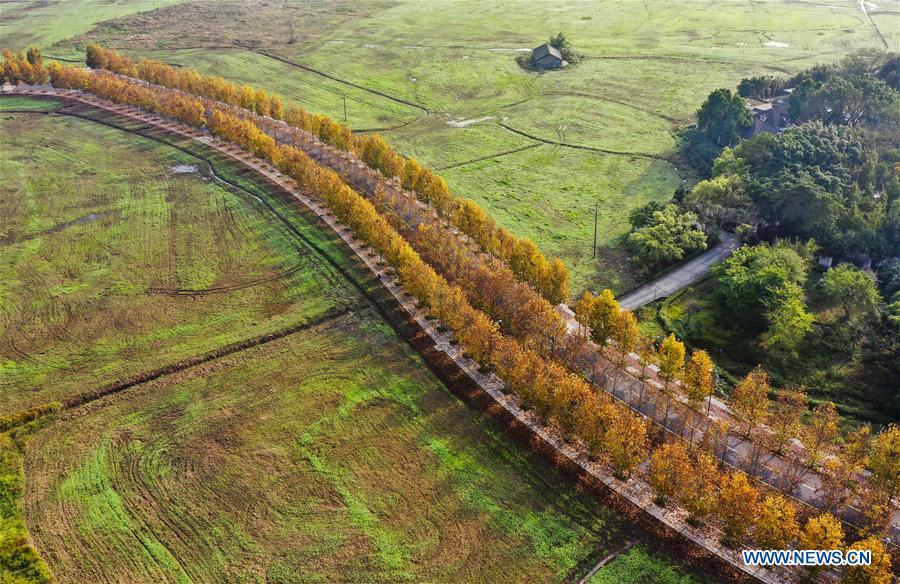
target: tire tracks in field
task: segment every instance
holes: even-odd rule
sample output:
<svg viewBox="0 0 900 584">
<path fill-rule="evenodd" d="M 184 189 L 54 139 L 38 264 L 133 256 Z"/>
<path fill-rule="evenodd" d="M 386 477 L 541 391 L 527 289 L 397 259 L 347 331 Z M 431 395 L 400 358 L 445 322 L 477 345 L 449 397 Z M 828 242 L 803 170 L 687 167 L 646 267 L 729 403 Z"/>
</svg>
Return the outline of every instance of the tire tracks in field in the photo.
<svg viewBox="0 0 900 584">
<path fill-rule="evenodd" d="M 40 112 L 74 117 L 99 124 L 155 141 L 183 152 L 205 163 L 214 179 L 248 196 L 265 207 L 265 209 L 283 225 L 285 229 L 315 253 L 318 258 L 343 277 L 344 281 L 369 301 L 374 309 L 386 320 L 390 321 L 390 316 L 381 304 L 360 280 L 358 276 L 351 273 L 351 268 L 346 268 L 333 258 L 318 244 L 303 234 L 281 213 L 267 201 L 240 185 L 224 178 L 214 172 L 215 163 L 205 156 L 180 144 L 162 139 L 150 133 L 141 133 L 145 131 L 157 130 L 170 135 L 175 135 L 169 131 L 146 124 L 134 129 L 129 129 L 106 120 L 96 118 L 73 111 L 62 110 L 53 112 Z M 266 177 L 250 169 L 250 171 L 259 176 L 265 184 L 269 185 L 281 192 L 282 188 Z M 99 111 L 103 110 L 85 105 L 85 106 Z M 243 165 L 242 168 L 251 168 Z"/>
<path fill-rule="evenodd" d="M 163 527 L 167 528 L 181 543 L 185 550 L 191 551 L 194 547 L 186 535 L 194 537 L 196 542 L 203 541 L 203 537 L 197 528 L 188 521 L 177 521 L 162 509 L 159 499 L 155 496 L 150 486 L 144 478 L 140 465 L 143 459 L 139 456 L 133 454 L 127 462 L 127 468 L 128 476 L 138 495 L 144 508 L 151 508 Z M 180 568 L 190 579 L 197 580 L 196 575 L 190 572 L 186 564 L 175 550 L 164 542 L 149 520 L 141 517 L 141 522 L 157 542 L 173 558 Z M 138 518 L 139 513 L 131 512 L 132 517 Z M 124 466 L 127 461 L 123 458 L 121 462 Z"/>
<path fill-rule="evenodd" d="M 361 303 L 327 311 L 318 318 L 255 337 L 232 343 L 211 351 L 198 355 L 152 370 L 144 372 L 78 395 L 62 402 L 64 409 L 69 410 L 136 386 L 198 366 L 248 349 L 266 344 L 329 322 L 351 313 L 356 309 L 364 307 Z"/>
<path fill-rule="evenodd" d="M 263 285 L 287 278 L 301 270 L 307 266 L 299 264 L 282 271 L 272 276 L 262 277 L 230 285 L 203 289 L 169 288 L 148 288 L 147 292 L 150 294 L 159 294 L 173 296 L 189 296 L 191 297 L 215 294 L 227 293 L 252 287 Z"/>
<path fill-rule="evenodd" d="M 315 253 L 318 258 L 329 266 L 363 297 L 364 301 L 336 310 L 329 311 L 315 321 L 303 323 L 260 336 L 230 344 L 213 351 L 188 358 L 173 364 L 108 384 L 89 392 L 80 394 L 62 402 L 64 409 L 68 410 L 147 382 L 229 355 L 285 337 L 352 312 L 355 308 L 366 307 L 372 308 L 387 322 L 394 322 L 387 310 L 367 288 L 358 276 L 351 273 L 351 268 L 346 268 L 324 251 L 321 246 L 307 237 L 270 203 L 240 185 L 219 176 L 214 172 L 215 164 L 207 157 L 174 141 L 168 141 L 145 131 L 158 131 L 180 138 L 178 134 L 145 123 L 136 128 L 127 128 L 107 120 L 94 117 L 71 110 L 71 104 L 52 110 L 29 112 L 50 115 L 70 116 L 109 127 L 154 141 L 176 149 L 204 162 L 208 167 L 213 178 L 247 195 L 264 206 L 288 231 Z M 281 187 L 263 175 L 259 175 L 263 181 L 281 191 Z M 104 110 L 84 104 L 86 108 L 104 112 Z M 109 111 L 114 116 L 129 118 Z"/>
</svg>

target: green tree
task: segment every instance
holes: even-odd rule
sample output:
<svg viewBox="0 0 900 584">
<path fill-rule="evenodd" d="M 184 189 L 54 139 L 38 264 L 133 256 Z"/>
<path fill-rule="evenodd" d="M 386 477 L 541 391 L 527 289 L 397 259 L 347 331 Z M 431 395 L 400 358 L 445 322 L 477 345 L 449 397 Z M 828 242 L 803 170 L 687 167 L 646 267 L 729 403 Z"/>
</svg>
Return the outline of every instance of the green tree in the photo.
<svg viewBox="0 0 900 584">
<path fill-rule="evenodd" d="M 849 264 L 842 264 L 828 270 L 823 277 L 820 284 L 826 299 L 833 305 L 839 307 L 846 318 L 855 319 L 873 313 L 882 300 L 877 288 L 875 279 L 870 273 L 860 270 Z"/>
<path fill-rule="evenodd" d="M 760 337 L 760 345 L 766 349 L 774 349 L 793 354 L 809 332 L 811 332 L 815 318 L 806 308 L 803 291 L 798 285 L 788 284 L 780 288 L 773 290 L 773 298 L 765 313 L 765 320 L 767 324 L 767 329 Z"/>
<path fill-rule="evenodd" d="M 547 41 L 550 45 L 558 49 L 562 55 L 564 60 L 572 64 L 577 63 L 579 59 L 566 35 L 562 31 L 552 37 Z"/>
<path fill-rule="evenodd" d="M 698 129 L 707 139 L 721 147 L 734 145 L 738 143 L 741 137 L 741 130 L 751 126 L 751 117 L 744 100 L 739 94 L 733 93 L 728 89 L 717 89 L 710 94 L 697 113 Z"/>
<path fill-rule="evenodd" d="M 721 230 L 722 226 L 727 223 L 737 224 L 749 222 L 754 204 L 747 193 L 743 180 L 739 175 L 730 174 L 719 176 L 699 182 L 685 197 L 683 206 L 696 214 L 700 222 L 707 229 Z"/>
<path fill-rule="evenodd" d="M 759 99 L 764 99 L 772 97 L 778 94 L 784 88 L 784 81 L 785 80 L 767 75 L 742 79 L 738 85 L 737 89 L 739 94 L 744 97 L 753 97 Z"/>
<path fill-rule="evenodd" d="M 667 206 L 672 204 L 671 201 L 652 200 L 638 207 L 637 207 L 630 212 L 629 217 L 629 222 L 633 228 L 637 229 L 649 225 L 653 222 L 653 214 L 658 211 L 663 211 Z"/>
<path fill-rule="evenodd" d="M 791 351 L 812 328 L 813 316 L 807 312 L 802 284 L 806 281 L 812 247 L 779 242 L 774 245 L 743 246 L 731 256 L 713 268 L 712 273 L 716 279 L 718 296 L 731 317 L 752 332 L 761 333 L 760 340 L 763 347 Z"/>
<path fill-rule="evenodd" d="M 657 268 L 684 258 L 686 254 L 706 248 L 706 235 L 693 227 L 697 217 L 692 213 L 681 213 L 673 203 L 658 211 L 654 211 L 648 224 L 632 231 L 625 242 L 633 255 L 632 260 L 638 265 L 647 269 Z"/>
</svg>

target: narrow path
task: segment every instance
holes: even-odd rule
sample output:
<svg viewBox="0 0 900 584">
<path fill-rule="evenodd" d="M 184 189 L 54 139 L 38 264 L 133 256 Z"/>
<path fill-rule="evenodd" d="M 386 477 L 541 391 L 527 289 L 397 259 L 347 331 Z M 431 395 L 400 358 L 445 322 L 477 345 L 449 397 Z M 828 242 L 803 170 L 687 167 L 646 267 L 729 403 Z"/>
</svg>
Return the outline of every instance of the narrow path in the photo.
<svg viewBox="0 0 900 584">
<path fill-rule="evenodd" d="M 578 584 L 587 584 L 592 577 L 605 565 L 620 555 L 630 550 L 633 546 L 637 544 L 637 540 L 630 540 L 620 547 L 602 559 L 580 580 Z"/>
<path fill-rule="evenodd" d="M 663 157 L 639 152 L 621 151 L 609 149 L 605 149 L 584 145 L 572 144 L 546 139 L 515 128 L 499 121 L 498 125 L 509 131 L 532 140 L 552 145 L 581 150 L 597 152 L 601 153 L 651 159 L 660 161 L 674 166 L 671 161 Z"/>
<path fill-rule="evenodd" d="M 426 113 L 431 113 L 429 109 L 421 105 L 390 94 L 355 83 L 335 76 L 319 69 L 303 64 L 295 62 L 267 51 L 254 50 L 255 53 L 307 71 L 348 86 L 382 97 L 400 104 L 412 107 Z"/>
<path fill-rule="evenodd" d="M 435 168 L 436 171 L 442 172 L 448 170 L 475 163 L 494 159 L 516 153 L 535 148 L 544 145 L 543 143 L 536 143 L 512 149 L 459 162 L 440 167 Z"/>
<path fill-rule="evenodd" d="M 667 297 L 697 281 L 706 275 L 712 267 L 735 251 L 740 245 L 738 238 L 731 234 L 724 234 L 720 243 L 711 249 L 685 263 L 681 266 L 619 298 L 619 303 L 624 309 L 633 310 L 658 299 Z"/>
<path fill-rule="evenodd" d="M 868 3 L 864 0 L 859 0 L 859 6 L 865 18 L 873 30 L 875 34 L 880 40 L 884 47 L 884 48 L 889 50 L 889 45 L 886 39 L 872 19 L 868 12 L 866 5 Z"/>
</svg>

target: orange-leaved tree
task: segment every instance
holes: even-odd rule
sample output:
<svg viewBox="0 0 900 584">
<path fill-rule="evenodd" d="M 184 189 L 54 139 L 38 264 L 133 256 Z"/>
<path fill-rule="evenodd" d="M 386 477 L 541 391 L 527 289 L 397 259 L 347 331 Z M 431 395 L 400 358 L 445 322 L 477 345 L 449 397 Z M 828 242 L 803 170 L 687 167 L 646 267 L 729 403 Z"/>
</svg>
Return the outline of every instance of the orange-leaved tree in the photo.
<svg viewBox="0 0 900 584">
<path fill-rule="evenodd" d="M 731 394 L 729 402 L 732 409 L 745 425 L 745 436 L 749 438 L 751 430 L 765 419 L 769 406 L 768 394 L 770 387 L 768 375 L 761 367 L 757 366 L 735 386 Z"/>
</svg>

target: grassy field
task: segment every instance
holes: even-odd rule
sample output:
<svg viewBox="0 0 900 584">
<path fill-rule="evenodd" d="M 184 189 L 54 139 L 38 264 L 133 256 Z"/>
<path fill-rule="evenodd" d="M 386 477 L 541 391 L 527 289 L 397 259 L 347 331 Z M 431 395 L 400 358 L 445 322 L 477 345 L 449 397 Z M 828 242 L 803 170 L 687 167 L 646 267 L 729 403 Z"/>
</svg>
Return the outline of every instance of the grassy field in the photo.
<svg viewBox="0 0 900 584">
<path fill-rule="evenodd" d="M 49 2 L 45 0 L 11 0 L 3 2 L 3 14 L 0 20 L 0 38 L 4 47 L 24 48 L 28 45 L 47 46 L 81 33 L 98 23 L 118 17 L 151 10 L 175 3 L 179 0 L 84 0 L 60 2 Z"/>
<path fill-rule="evenodd" d="M 31 486 L 26 498 L 26 519 L 35 540 L 60 581 L 202 581 L 218 578 L 233 582 L 439 581 L 550 581 L 564 578 L 586 559 L 602 553 L 628 534 L 629 527 L 587 495 L 577 493 L 541 460 L 510 445 L 501 430 L 454 399 L 427 371 L 416 356 L 371 312 L 361 312 L 204 367 L 137 388 L 83 414 L 79 412 L 41 432 L 29 444 L 26 471 Z"/>
<path fill-rule="evenodd" d="M 0 278 L 3 300 L 0 312 L 0 368 L 3 372 L 0 414 L 58 400 L 231 343 L 318 318 L 329 311 L 347 308 L 358 302 L 333 271 L 247 194 L 210 179 L 208 167 L 198 158 L 140 136 L 76 118 L 25 113 L 1 113 L 0 126 L 4 135 L 3 182 L 0 200 Z M 3 99 L 0 106 L 8 110 L 55 106 Z"/>
<path fill-rule="evenodd" d="M 674 159 L 676 129 L 686 124 L 712 88 L 734 86 L 743 76 L 793 73 L 815 62 L 830 62 L 855 49 L 882 45 L 856 1 L 808 2 L 734 0 L 711 7 L 707 2 L 649 3 L 635 0 L 589 3 L 572 0 L 546 5 L 512 2 L 400 2 L 288 2 L 275 4 L 259 2 L 189 2 L 114 19 L 47 49 L 49 54 L 78 59 L 86 42 L 99 41 L 138 56 L 151 56 L 270 88 L 313 109 L 343 120 L 346 95 L 348 122 L 357 129 L 394 128 L 383 133 L 404 152 L 444 171 L 451 188 L 482 203 L 509 228 L 564 258 L 573 270 L 573 291 L 608 286 L 623 292 L 637 281 L 620 248 L 628 211 L 646 200 L 667 198 L 682 181 L 694 179 Z M 557 31 L 564 31 L 583 58 L 577 66 L 543 75 L 523 69 L 516 60 Z M 895 46 L 898 14 L 885 5 L 872 12 L 876 25 Z M 600 254 L 592 259 L 593 205 L 601 205 Z"/>
<path fill-rule="evenodd" d="M 675 567 L 658 555 L 641 546 L 637 546 L 616 558 L 611 562 L 603 567 L 589 580 L 587 584 L 618 584 L 624 582 L 664 584 L 695 584 L 706 579 L 685 572 Z"/>
<path fill-rule="evenodd" d="M 11 149 L 4 159 L 6 213 L 19 218 L 2 224 L 9 303 L 4 304 L 4 384 L 7 409 L 81 393 L 108 382 L 289 323 L 309 323 L 290 335 L 178 371 L 61 413 L 15 435 L 1 434 L 0 528 L 19 534 L 24 526 L 58 582 L 208 581 L 255 582 L 409 581 L 559 581 L 577 579 L 624 540 L 646 537 L 540 458 L 513 442 L 496 422 L 464 405 L 441 384 L 378 313 L 374 284 L 346 257 L 333 238 L 245 174 L 198 145 L 150 131 L 138 124 L 86 108 L 64 108 L 56 102 L 3 98 L 0 122 Z M 273 266 L 300 261 L 304 268 L 286 277 L 205 297 L 147 294 L 149 285 L 207 286 L 278 272 Z M 165 249 L 189 246 L 193 252 L 169 266 Z M 197 173 L 174 174 L 173 166 L 195 164 Z M 211 169 L 235 188 L 208 180 Z M 56 181 L 33 182 L 37 170 Z M 218 238 L 236 237 L 230 248 Z M 72 223 L 92 212 L 97 218 Z M 222 224 L 224 213 L 237 227 Z"/>
</svg>

